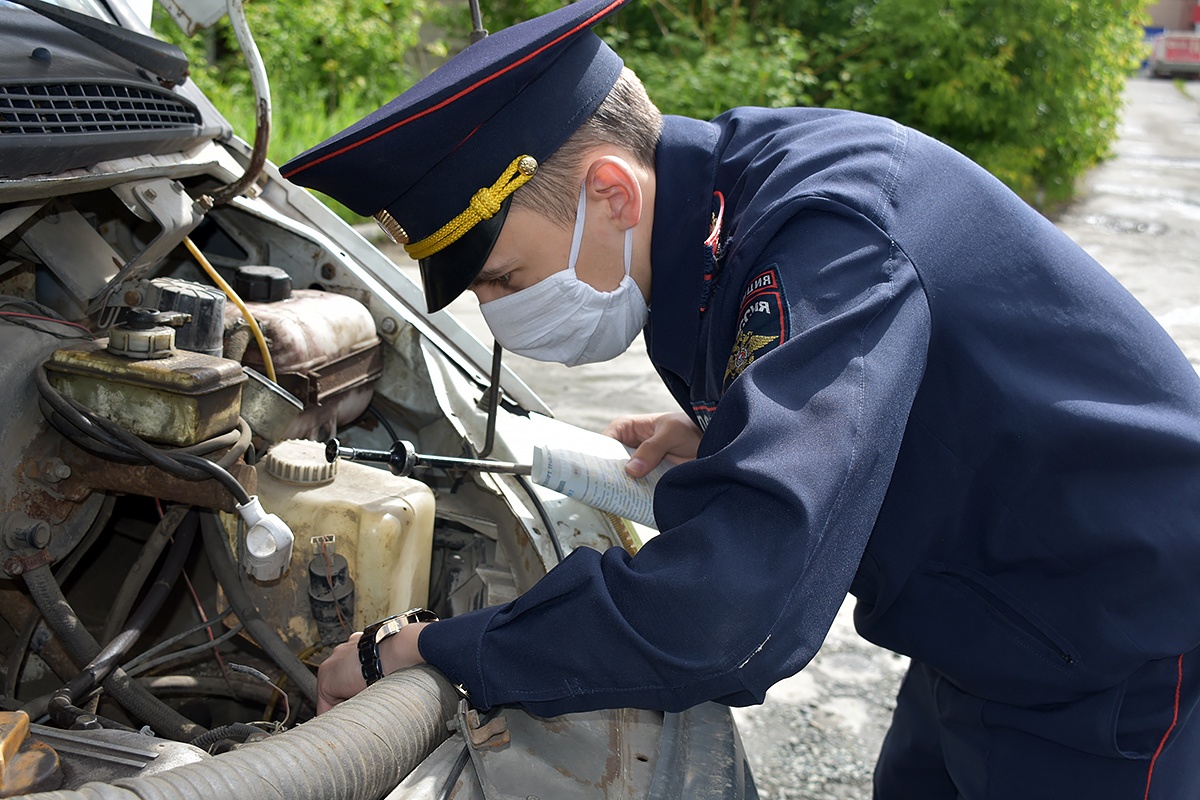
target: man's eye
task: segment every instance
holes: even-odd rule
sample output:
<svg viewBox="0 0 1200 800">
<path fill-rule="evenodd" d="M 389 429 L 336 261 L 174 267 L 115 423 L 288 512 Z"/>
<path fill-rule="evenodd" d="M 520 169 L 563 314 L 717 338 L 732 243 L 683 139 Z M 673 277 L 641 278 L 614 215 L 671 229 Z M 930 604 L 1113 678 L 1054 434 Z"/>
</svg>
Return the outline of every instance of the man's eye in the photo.
<svg viewBox="0 0 1200 800">
<path fill-rule="evenodd" d="M 511 281 L 511 273 L 505 273 L 494 278 L 490 281 L 495 285 L 505 287 L 509 285 Z"/>
</svg>

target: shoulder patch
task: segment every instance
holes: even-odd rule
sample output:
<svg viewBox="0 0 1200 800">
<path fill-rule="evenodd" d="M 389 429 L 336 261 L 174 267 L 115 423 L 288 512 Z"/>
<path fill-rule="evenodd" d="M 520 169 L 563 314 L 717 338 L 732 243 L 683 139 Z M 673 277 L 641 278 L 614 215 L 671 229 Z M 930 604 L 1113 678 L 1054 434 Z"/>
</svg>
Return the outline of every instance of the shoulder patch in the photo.
<svg viewBox="0 0 1200 800">
<path fill-rule="evenodd" d="M 771 265 L 748 282 L 739 305 L 738 324 L 733 347 L 723 379 L 723 390 L 727 388 L 749 365 L 787 340 L 789 332 L 788 307 L 775 265 Z"/>
</svg>

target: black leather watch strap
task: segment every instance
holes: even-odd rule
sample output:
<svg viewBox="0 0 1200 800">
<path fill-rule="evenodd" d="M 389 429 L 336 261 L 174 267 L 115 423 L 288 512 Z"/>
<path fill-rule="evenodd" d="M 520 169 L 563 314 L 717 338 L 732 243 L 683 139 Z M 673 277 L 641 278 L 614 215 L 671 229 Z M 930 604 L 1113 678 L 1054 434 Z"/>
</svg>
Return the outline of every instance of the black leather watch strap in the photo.
<svg viewBox="0 0 1200 800">
<path fill-rule="evenodd" d="M 382 678 L 383 674 L 379 656 L 379 644 L 405 626 L 414 623 L 439 621 L 437 615 L 425 608 L 413 608 L 401 614 L 390 616 L 372 624 L 364 630 L 358 642 L 358 654 L 363 677 L 368 686 Z"/>
</svg>

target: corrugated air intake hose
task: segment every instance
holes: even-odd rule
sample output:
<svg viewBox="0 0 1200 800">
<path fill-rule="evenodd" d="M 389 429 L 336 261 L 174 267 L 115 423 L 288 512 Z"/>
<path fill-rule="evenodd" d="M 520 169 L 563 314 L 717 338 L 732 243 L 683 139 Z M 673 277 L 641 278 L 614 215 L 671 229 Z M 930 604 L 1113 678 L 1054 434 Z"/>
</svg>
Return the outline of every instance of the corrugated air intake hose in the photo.
<svg viewBox="0 0 1200 800">
<path fill-rule="evenodd" d="M 298 727 L 265 740 L 248 744 L 228 753 L 151 776 L 118 780 L 111 784 L 89 783 L 74 791 L 57 791 L 29 795 L 40 800 L 203 800 L 279 797 L 291 800 L 376 800 L 384 796 L 450 734 L 447 723 L 457 708 L 458 694 L 441 673 L 431 667 L 423 666 L 392 673 L 362 693 Z"/>
</svg>

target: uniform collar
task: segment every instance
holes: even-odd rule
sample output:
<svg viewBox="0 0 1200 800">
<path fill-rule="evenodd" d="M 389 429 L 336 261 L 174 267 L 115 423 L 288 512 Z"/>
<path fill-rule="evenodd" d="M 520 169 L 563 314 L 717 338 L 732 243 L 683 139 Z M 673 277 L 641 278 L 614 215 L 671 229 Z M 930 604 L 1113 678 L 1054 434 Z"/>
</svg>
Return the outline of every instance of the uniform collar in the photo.
<svg viewBox="0 0 1200 800">
<path fill-rule="evenodd" d="M 656 366 L 667 369 L 686 380 L 692 376 L 703 288 L 705 241 L 711 230 L 712 198 L 715 184 L 719 128 L 711 123 L 680 117 L 666 116 L 656 159 L 657 182 L 651 255 L 651 312 L 647 337 L 650 357 Z"/>
</svg>

